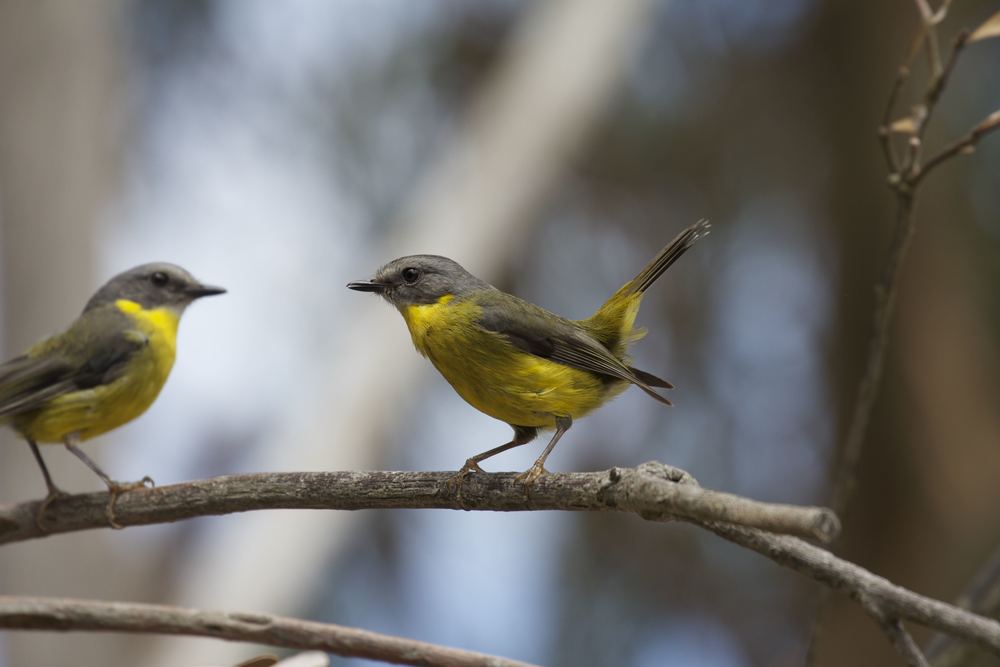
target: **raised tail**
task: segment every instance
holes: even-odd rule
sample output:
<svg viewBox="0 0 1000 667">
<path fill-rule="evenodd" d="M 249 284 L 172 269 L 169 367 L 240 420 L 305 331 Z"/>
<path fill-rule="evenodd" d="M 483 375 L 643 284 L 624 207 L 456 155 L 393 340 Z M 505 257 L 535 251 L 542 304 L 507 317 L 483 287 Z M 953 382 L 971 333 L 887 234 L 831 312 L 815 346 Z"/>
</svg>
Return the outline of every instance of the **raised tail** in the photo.
<svg viewBox="0 0 1000 667">
<path fill-rule="evenodd" d="M 709 233 L 710 223 L 703 219 L 687 228 L 657 254 L 655 258 L 634 278 L 619 289 L 589 318 L 577 323 L 618 359 L 628 365 L 627 347 L 629 343 L 643 337 L 644 329 L 633 329 L 642 294 L 651 285 L 682 255 L 700 239 Z M 671 383 L 650 373 L 629 366 L 628 370 L 632 376 L 630 381 L 661 402 L 670 405 L 670 401 L 652 389 L 652 387 L 673 388 Z"/>
<path fill-rule="evenodd" d="M 655 258 L 634 278 L 625 284 L 608 299 L 591 318 L 582 322 L 586 328 L 606 346 L 617 353 L 623 353 L 623 345 L 642 336 L 644 332 L 632 330 L 642 293 L 651 285 L 682 255 L 696 242 L 708 234 L 710 229 L 710 223 L 703 219 L 687 228 L 659 252 Z"/>
<path fill-rule="evenodd" d="M 708 234 L 711 226 L 708 220 L 702 219 L 684 230 L 672 241 L 660 251 L 657 255 L 637 276 L 620 288 L 612 299 L 619 298 L 628 294 L 641 293 L 647 289 L 679 258 L 699 240 Z"/>
</svg>

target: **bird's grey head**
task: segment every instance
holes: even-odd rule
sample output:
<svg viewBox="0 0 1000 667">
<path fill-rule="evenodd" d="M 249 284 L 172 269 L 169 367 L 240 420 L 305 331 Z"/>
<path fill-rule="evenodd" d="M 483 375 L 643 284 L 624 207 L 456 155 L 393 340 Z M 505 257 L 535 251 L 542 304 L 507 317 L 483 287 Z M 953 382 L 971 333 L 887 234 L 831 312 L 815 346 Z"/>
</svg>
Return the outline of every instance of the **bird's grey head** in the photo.
<svg viewBox="0 0 1000 667">
<path fill-rule="evenodd" d="M 203 284 L 197 280 L 186 270 L 174 264 L 159 262 L 141 265 L 119 274 L 114 277 L 99 289 L 86 305 L 85 311 L 120 300 L 129 300 L 139 304 L 145 309 L 164 307 L 180 312 L 193 301 L 202 297 L 225 293 L 225 289 Z"/>
<path fill-rule="evenodd" d="M 351 282 L 346 286 L 351 289 L 379 294 L 392 304 L 401 309 L 407 306 L 434 303 L 446 296 L 460 297 L 472 291 L 492 288 L 489 284 L 472 275 L 459 264 L 448 258 L 435 255 L 413 255 L 395 259 L 379 269 L 372 280 Z"/>
</svg>

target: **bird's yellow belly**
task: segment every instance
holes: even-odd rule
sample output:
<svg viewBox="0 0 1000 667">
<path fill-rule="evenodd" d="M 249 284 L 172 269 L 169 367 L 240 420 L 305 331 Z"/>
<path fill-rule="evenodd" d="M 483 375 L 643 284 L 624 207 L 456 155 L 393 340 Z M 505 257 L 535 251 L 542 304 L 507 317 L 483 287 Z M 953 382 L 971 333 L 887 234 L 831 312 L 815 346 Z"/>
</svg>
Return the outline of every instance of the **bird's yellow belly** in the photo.
<svg viewBox="0 0 1000 667">
<path fill-rule="evenodd" d="M 482 412 L 512 425 L 545 428 L 554 426 L 556 417 L 580 418 L 626 387 L 624 383 L 607 384 L 594 374 L 530 354 L 515 347 L 499 334 L 484 330 L 476 325 L 473 317 L 457 317 L 455 312 L 445 313 L 438 310 L 449 307 L 447 303 L 410 307 L 404 315 L 417 349 L 428 358 L 462 398 Z"/>
<path fill-rule="evenodd" d="M 83 441 L 116 428 L 136 418 L 145 412 L 157 397 L 170 373 L 175 358 L 177 317 L 168 311 L 141 311 L 132 314 L 136 332 L 146 337 L 146 344 L 132 355 L 123 374 L 110 383 L 62 395 L 51 400 L 45 407 L 18 420 L 17 427 L 26 437 L 41 443 L 57 443 L 74 433 Z"/>
</svg>

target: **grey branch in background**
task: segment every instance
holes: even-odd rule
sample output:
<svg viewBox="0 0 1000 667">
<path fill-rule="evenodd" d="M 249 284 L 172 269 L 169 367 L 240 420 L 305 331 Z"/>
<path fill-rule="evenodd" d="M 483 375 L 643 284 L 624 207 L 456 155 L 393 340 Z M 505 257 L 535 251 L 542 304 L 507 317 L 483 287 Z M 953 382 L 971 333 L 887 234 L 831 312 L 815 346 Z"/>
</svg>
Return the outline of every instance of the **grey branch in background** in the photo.
<svg viewBox="0 0 1000 667">
<path fill-rule="evenodd" d="M 955 603 L 960 607 L 972 610 L 976 613 L 991 617 L 1000 616 L 1000 547 L 998 547 L 979 570 L 966 590 Z M 958 642 L 949 634 L 939 634 L 927 645 L 926 652 L 933 667 L 956 667 L 968 663 L 971 652 L 969 645 Z"/>
<path fill-rule="evenodd" d="M 201 636 L 288 648 L 321 650 L 349 657 L 367 658 L 396 664 L 449 667 L 531 667 L 528 663 L 352 628 L 271 615 L 197 610 L 173 606 L 56 598 L 41 598 L 0 596 L 0 627 L 8 629 L 118 632 Z"/>
<path fill-rule="evenodd" d="M 726 524 L 709 525 L 710 530 L 730 541 L 763 554 L 772 560 L 822 583 L 830 589 L 844 593 L 856 601 L 868 600 L 868 604 L 874 603 L 887 617 L 911 621 L 950 634 L 978 645 L 1000 657 L 1000 623 L 940 601 L 923 596 L 895 584 L 831 553 L 797 538 L 772 534 L 762 531 Z"/>
<path fill-rule="evenodd" d="M 930 667 L 925 656 L 897 616 L 886 613 L 882 604 L 866 595 L 862 595 L 859 601 L 872 618 L 876 620 L 893 646 L 909 667 Z"/>
</svg>

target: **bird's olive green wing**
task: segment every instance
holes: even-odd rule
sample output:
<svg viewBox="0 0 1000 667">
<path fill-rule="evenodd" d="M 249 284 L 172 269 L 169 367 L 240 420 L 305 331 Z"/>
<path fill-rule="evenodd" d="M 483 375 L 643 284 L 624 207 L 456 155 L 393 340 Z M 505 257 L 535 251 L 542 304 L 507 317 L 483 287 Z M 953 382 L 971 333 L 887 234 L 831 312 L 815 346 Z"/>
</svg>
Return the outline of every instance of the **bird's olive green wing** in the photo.
<svg viewBox="0 0 1000 667">
<path fill-rule="evenodd" d="M 670 401 L 653 390 L 651 385 L 670 387 L 669 383 L 643 371 L 631 368 L 615 356 L 602 344 L 571 321 L 548 312 L 539 307 L 507 294 L 498 291 L 477 297 L 477 302 L 482 311 L 477 323 L 485 329 L 501 334 L 514 346 L 531 354 L 576 368 L 634 384 L 661 403 L 671 405 Z"/>
<path fill-rule="evenodd" d="M 54 358 L 34 359 L 24 355 L 7 362 L 0 367 L 0 419 L 32 410 L 54 397 L 72 390 L 73 384 L 68 380 L 69 370 L 63 361 Z"/>
<path fill-rule="evenodd" d="M 130 358 L 145 345 L 145 339 L 137 332 L 129 329 L 127 317 L 110 307 L 83 314 L 66 332 L 38 343 L 25 354 L 0 365 L 0 419 L 38 409 L 50 400 L 61 395 L 110 383 L 122 375 Z"/>
</svg>

